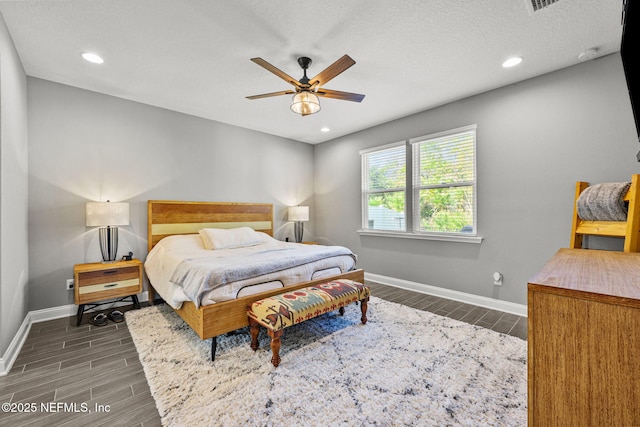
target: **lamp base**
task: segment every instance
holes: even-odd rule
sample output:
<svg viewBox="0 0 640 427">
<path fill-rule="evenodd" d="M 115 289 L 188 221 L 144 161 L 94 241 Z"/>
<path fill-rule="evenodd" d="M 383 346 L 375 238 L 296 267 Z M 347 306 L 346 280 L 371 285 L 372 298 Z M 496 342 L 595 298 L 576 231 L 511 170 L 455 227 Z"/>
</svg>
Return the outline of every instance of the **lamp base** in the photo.
<svg viewBox="0 0 640 427">
<path fill-rule="evenodd" d="M 302 242 L 304 227 L 304 223 L 300 221 L 296 221 L 294 225 L 294 234 L 296 243 L 300 243 Z"/>
<path fill-rule="evenodd" d="M 118 227 L 112 227 L 108 226 L 99 228 L 99 235 L 101 254 L 102 252 L 103 263 L 108 263 L 115 262 L 117 254 L 118 240 Z"/>
</svg>

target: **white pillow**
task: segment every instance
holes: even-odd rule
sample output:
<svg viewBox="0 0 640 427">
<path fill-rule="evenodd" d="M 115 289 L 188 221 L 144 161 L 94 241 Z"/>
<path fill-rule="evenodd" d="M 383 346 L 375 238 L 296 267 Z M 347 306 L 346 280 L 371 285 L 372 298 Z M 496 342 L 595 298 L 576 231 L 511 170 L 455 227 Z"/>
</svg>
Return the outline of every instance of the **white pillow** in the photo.
<svg viewBox="0 0 640 427">
<path fill-rule="evenodd" d="M 254 230 L 249 227 L 238 227 L 240 228 L 224 229 L 206 228 L 199 230 L 199 234 L 201 235 L 205 248 L 210 250 L 221 249 L 227 249 L 253 246 L 264 243 L 264 239 Z"/>
</svg>

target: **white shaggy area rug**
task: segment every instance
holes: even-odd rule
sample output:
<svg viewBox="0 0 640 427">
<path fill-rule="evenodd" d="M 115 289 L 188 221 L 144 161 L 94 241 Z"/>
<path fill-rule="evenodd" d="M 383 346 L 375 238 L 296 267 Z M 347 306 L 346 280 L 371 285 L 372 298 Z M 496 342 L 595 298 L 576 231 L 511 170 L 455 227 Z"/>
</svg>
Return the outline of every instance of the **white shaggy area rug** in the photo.
<svg viewBox="0 0 640 427">
<path fill-rule="evenodd" d="M 210 340 L 202 341 L 166 304 L 126 312 L 126 319 L 163 423 L 167 426 L 454 426 L 527 426 L 526 341 L 489 330 L 372 297 L 369 306 L 367 325 L 360 324 L 360 306 L 349 305 L 344 316 L 332 312 L 284 330 L 280 355 L 282 360 L 278 369 L 272 366 L 268 335 L 261 329 L 259 351 L 252 352 L 247 328 L 237 335 L 219 337 L 216 361 L 210 361 Z"/>
</svg>

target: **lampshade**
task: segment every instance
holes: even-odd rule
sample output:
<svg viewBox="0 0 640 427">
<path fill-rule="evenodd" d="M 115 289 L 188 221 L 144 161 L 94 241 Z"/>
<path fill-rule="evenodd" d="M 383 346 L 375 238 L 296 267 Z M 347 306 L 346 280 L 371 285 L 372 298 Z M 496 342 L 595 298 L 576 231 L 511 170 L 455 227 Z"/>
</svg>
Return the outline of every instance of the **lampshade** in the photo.
<svg viewBox="0 0 640 427">
<path fill-rule="evenodd" d="M 305 221 L 309 221 L 309 206 L 296 206 L 294 207 L 289 207 L 288 212 L 288 217 L 289 221 L 298 221 L 300 222 Z"/>
<path fill-rule="evenodd" d="M 129 225 L 129 203 L 123 202 L 114 203 L 108 201 L 106 202 L 90 202 L 86 203 L 86 226 L 112 226 Z"/>
<path fill-rule="evenodd" d="M 302 91 L 294 95 L 292 104 L 290 109 L 296 113 L 306 115 L 315 113 L 320 111 L 320 106 L 318 97 L 314 94 L 308 91 Z"/>
</svg>

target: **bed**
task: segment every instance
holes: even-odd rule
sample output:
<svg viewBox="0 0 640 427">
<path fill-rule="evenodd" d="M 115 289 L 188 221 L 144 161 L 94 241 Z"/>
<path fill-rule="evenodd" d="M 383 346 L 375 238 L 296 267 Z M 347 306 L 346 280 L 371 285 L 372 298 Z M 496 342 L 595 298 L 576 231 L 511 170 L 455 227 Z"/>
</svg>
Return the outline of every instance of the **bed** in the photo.
<svg viewBox="0 0 640 427">
<path fill-rule="evenodd" d="M 181 297 L 176 298 L 166 286 L 166 279 L 150 269 L 152 261 L 158 265 L 156 254 L 161 248 L 153 249 L 164 241 L 178 240 L 174 236 L 179 236 L 187 247 L 199 238 L 199 231 L 203 229 L 238 229 L 248 227 L 261 235 L 263 239 L 271 245 L 285 245 L 273 239 L 273 205 L 261 203 L 233 203 L 148 200 L 148 253 L 145 268 L 149 282 L 149 301 L 155 303 L 156 293 L 172 306 L 181 317 L 197 334 L 202 340 L 211 338 L 211 360 L 215 359 L 217 336 L 234 331 L 249 325 L 245 308 L 253 302 L 282 292 L 284 288 L 282 282 L 277 286 L 278 279 L 268 274 L 265 287 L 251 279 L 247 279 L 234 289 L 239 292 L 233 295 L 234 291 L 223 298 L 218 294 L 208 292 L 213 289 L 204 289 L 195 302 Z M 336 272 L 335 268 L 323 270 L 322 277 L 286 284 L 286 290 L 293 290 L 335 279 L 346 278 L 364 283 L 364 270 L 354 268 L 340 273 L 327 275 L 327 272 Z M 288 244 L 304 249 L 308 245 L 296 244 Z M 315 250 L 306 248 L 310 253 Z"/>
</svg>

